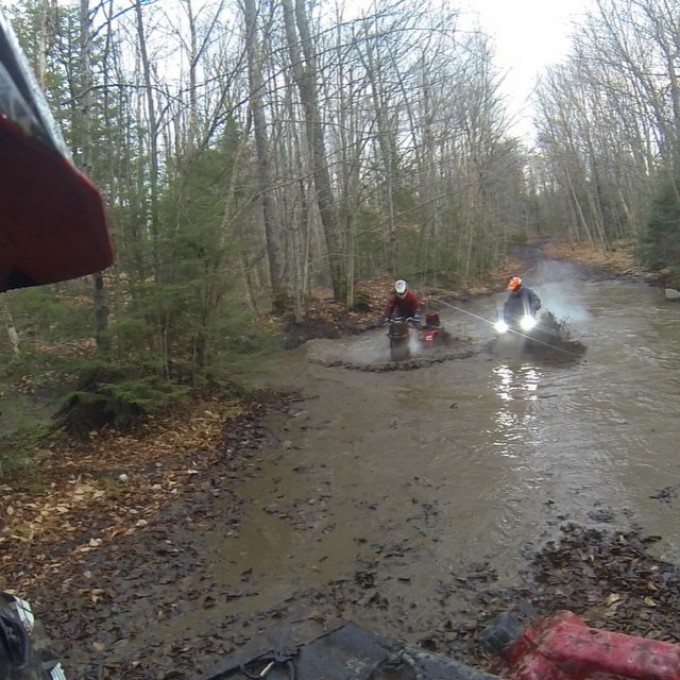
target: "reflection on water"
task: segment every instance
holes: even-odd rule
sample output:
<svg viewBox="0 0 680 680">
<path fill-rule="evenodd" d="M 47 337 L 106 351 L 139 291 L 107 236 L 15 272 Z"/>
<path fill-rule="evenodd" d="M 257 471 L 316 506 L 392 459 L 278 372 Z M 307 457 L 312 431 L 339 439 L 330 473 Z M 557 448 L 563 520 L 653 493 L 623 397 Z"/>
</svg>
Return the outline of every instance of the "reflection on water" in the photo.
<svg viewBox="0 0 680 680">
<path fill-rule="evenodd" d="M 541 377 L 541 371 L 531 366 L 512 367 L 503 363 L 493 369 L 494 385 L 500 404 L 493 419 L 495 440 L 492 442 L 503 455 L 512 458 L 517 457 L 517 452 L 513 450 L 512 444 L 519 442 L 526 446 L 538 443 L 537 432 L 538 420 L 532 403 L 537 399 L 537 391 Z"/>
<path fill-rule="evenodd" d="M 499 380 L 496 392 L 502 401 L 510 401 L 520 399 L 527 401 L 533 401 L 537 399 L 536 393 L 541 377 L 541 373 L 537 368 L 530 366 L 515 368 L 502 364 L 492 370 Z"/>
<path fill-rule="evenodd" d="M 671 483 L 678 473 L 675 442 L 678 436 L 677 414 L 680 407 L 679 375 L 680 363 L 680 335 L 676 331 L 680 306 L 666 303 L 657 290 L 638 284 L 616 281 L 592 283 L 577 280 L 568 266 L 559 265 L 540 272 L 532 284 L 543 299 L 545 308 L 569 320 L 573 338 L 582 341 L 589 348 L 585 360 L 569 366 L 494 364 L 488 385 L 495 395 L 494 415 L 488 435 L 497 450 L 523 461 L 546 482 L 537 491 L 563 507 L 574 519 L 585 519 L 595 503 L 633 509 L 638 521 L 672 540 L 680 539 L 680 534 L 668 506 L 651 498 L 657 489 Z M 520 495 L 530 492 L 528 483 L 520 481 L 514 493 Z M 489 303 L 479 302 L 471 306 L 477 314 Z M 555 280 L 541 283 L 552 274 Z"/>
</svg>

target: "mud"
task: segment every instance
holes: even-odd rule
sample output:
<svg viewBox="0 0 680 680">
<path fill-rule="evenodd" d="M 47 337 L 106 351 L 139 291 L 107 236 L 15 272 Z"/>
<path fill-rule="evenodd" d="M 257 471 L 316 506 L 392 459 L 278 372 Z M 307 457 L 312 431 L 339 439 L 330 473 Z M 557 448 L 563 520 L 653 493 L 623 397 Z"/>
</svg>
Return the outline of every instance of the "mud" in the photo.
<svg viewBox="0 0 680 680">
<path fill-rule="evenodd" d="M 644 285 L 610 280 L 596 282 L 561 264 L 541 262 L 526 278 L 572 335 L 562 343 L 579 343 L 588 350 L 568 363 L 519 354 L 508 359 L 491 352 L 492 327 L 502 296 L 458 302 L 441 317 L 460 354 L 420 364 L 417 370 L 366 370 L 385 362 L 387 343 L 382 329 L 340 339 L 311 341 L 286 354 L 271 385 L 301 394 L 284 412 L 259 413 L 242 439 L 231 439 L 209 469 L 188 478 L 186 493 L 133 535 L 120 537 L 74 563 L 65 550 L 54 570 L 27 592 L 59 645 L 67 668 L 76 678 L 195 678 L 289 615 L 321 621 L 340 618 L 487 670 L 490 661 L 479 645 L 484 627 L 497 615 L 510 609 L 535 617 L 568 607 L 593 625 L 676 640 L 680 550 L 676 477 L 679 344 L 676 309 Z M 28 573 L 46 559 L 27 548 L 24 569 Z"/>
<path fill-rule="evenodd" d="M 446 361 L 465 359 L 489 350 L 490 346 L 472 342 L 470 339 L 460 338 L 451 338 L 446 346 L 432 349 L 407 359 L 399 361 L 393 361 L 389 359 L 387 350 L 368 358 L 352 357 L 350 352 L 348 356 L 337 356 L 337 348 L 333 346 L 327 347 L 327 351 L 323 351 L 320 344 L 316 344 L 315 350 L 310 353 L 309 361 L 321 365 L 332 368 L 336 367 L 371 372 L 407 371 L 436 365 Z"/>
<path fill-rule="evenodd" d="M 629 517 L 606 508 L 593 507 L 594 527 L 563 522 L 547 507 L 546 539 L 539 546 L 523 545 L 525 563 L 509 582 L 501 577 L 491 561 L 474 562 L 445 576 L 425 597 L 414 591 L 412 564 L 425 558 L 421 550 L 407 540 L 370 543 L 370 550 L 343 575 L 310 587 L 301 587 L 271 606 L 251 611 L 247 603 L 269 589 L 276 590 L 276 576 L 262 578 L 251 570 L 241 572 L 239 588 L 227 587 L 217 579 L 205 579 L 212 557 L 195 533 L 209 534 L 222 525 L 225 537 L 238 533 L 243 516 L 237 505 L 226 515 L 216 494 L 225 492 L 220 469 L 208 483 L 216 492 L 199 494 L 191 494 L 182 507 L 160 518 L 142 536 L 110 546 L 88 563 L 103 591 L 96 603 L 81 589 L 83 575 L 60 570 L 61 587 L 50 586 L 33 593 L 47 628 L 53 634 L 71 677 L 86 679 L 198 678 L 288 618 L 318 622 L 355 621 L 370 630 L 452 658 L 480 670 L 489 670 L 493 661 L 482 645 L 486 629 L 500 613 L 512 612 L 527 624 L 565 608 L 576 612 L 594 626 L 679 642 L 676 624 L 680 567 L 651 554 L 650 550 L 660 539 L 631 528 Z M 438 512 L 435 506 L 412 513 L 422 532 L 432 538 L 427 517 Z M 293 558 L 304 562 L 306 556 L 298 553 Z"/>
<path fill-rule="evenodd" d="M 378 313 L 369 306 L 360 307 L 360 311 L 348 310 L 342 305 L 327 300 L 321 305 L 321 309 L 310 311 L 305 319 L 298 321 L 289 316 L 284 323 L 283 336 L 283 347 L 288 350 L 295 349 L 309 340 L 320 339 L 337 339 L 344 336 L 356 335 L 380 327 L 376 317 Z"/>
</svg>

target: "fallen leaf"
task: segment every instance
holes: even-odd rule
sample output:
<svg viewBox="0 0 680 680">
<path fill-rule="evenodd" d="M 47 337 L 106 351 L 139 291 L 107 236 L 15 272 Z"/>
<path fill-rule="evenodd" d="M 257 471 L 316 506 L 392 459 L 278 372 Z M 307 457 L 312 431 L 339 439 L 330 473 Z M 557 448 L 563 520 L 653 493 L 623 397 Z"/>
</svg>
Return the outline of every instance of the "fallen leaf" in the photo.
<svg viewBox="0 0 680 680">
<path fill-rule="evenodd" d="M 606 606 L 610 606 L 618 602 L 622 599 L 621 595 L 615 593 L 611 593 L 606 599 Z"/>
</svg>

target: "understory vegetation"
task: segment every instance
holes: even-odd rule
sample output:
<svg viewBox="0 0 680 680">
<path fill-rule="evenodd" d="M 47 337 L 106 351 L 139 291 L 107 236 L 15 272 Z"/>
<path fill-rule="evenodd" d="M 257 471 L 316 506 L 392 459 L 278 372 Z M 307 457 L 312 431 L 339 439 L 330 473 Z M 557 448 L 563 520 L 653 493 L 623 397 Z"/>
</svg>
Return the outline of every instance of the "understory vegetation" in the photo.
<svg viewBox="0 0 680 680">
<path fill-rule="evenodd" d="M 4 7 L 55 113 L 76 164 L 102 189 L 117 257 L 110 271 L 41 289 L 14 291 L 0 299 L 0 341 L 4 402 L 24 405 L 28 423 L 3 406 L 4 474 L 50 432 L 82 437 L 102 427 L 128 427 L 207 389 L 232 391 L 266 366 L 285 324 L 303 321 L 323 290 L 326 298 L 348 310 L 368 307 L 362 280 L 401 277 L 416 286 L 466 287 L 484 281 L 516 244 L 538 235 L 551 235 L 610 251 L 625 241 L 646 266 L 680 272 L 680 89 L 676 56 L 680 47 L 679 0 L 603 0 L 583 21 L 563 62 L 549 68 L 536 86 L 533 140 L 517 137 L 503 91 L 503 73 L 491 40 L 454 6 L 394 0 L 360 11 L 302 0 L 168 3 L 22 0 Z"/>
</svg>

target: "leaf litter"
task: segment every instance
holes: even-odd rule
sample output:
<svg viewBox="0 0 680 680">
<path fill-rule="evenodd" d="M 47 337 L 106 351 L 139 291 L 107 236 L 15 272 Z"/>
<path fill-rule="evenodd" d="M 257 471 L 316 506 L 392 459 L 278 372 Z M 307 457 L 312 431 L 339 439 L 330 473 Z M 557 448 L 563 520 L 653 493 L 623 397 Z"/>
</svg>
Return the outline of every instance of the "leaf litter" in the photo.
<svg viewBox="0 0 680 680">
<path fill-rule="evenodd" d="M 290 395 L 272 395 L 225 411 L 216 404 L 202 405 L 200 415 L 184 420 L 155 422 L 137 436 L 110 434 L 93 437 L 88 446 L 58 453 L 46 464 L 47 489 L 37 494 L 7 485 L 2 486 L 0 544 L 3 581 L 0 587 L 29 598 L 53 639 L 70 677 L 95 680 L 110 679 L 195 678 L 295 611 L 321 620 L 343 618 L 484 670 L 491 664 L 480 645 L 484 629 L 495 616 L 511 610 L 531 619 L 569 608 L 594 626 L 680 643 L 676 622 L 680 596 L 680 567 L 653 554 L 661 538 L 646 535 L 638 528 L 616 528 L 617 513 L 600 508 L 593 511 L 593 526 L 563 523 L 554 539 L 526 547 L 523 565 L 510 581 L 500 579 L 492 563 L 471 564 L 454 572 L 423 600 L 413 593 L 410 566 L 423 559 L 408 541 L 375 545 L 372 557 L 357 559 L 353 571 L 323 585 L 302 590 L 269 608 L 243 614 L 229 606 L 272 586 L 245 569 L 238 587 L 228 587 L 207 579 L 206 559 L 195 537 L 219 529 L 218 537 L 238 534 L 244 501 L 233 491 L 240 480 L 259 476 L 258 456 L 264 445 L 278 442 L 263 420 L 272 411 L 285 415 L 294 398 Z M 310 530 L 324 515 L 322 488 L 318 501 L 306 504 L 320 514 L 299 516 L 301 503 L 281 518 Z M 423 507 L 413 519 L 428 533 L 428 519 L 437 508 Z"/>
</svg>

